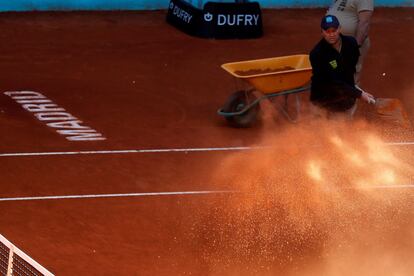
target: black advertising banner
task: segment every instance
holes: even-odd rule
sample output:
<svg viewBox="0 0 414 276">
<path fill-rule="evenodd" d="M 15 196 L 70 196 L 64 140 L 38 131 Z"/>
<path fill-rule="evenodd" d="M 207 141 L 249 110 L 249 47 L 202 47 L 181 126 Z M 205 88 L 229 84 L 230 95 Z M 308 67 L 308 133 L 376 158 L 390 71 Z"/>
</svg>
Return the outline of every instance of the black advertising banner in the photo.
<svg viewBox="0 0 414 276">
<path fill-rule="evenodd" d="M 171 24 L 185 32 L 191 35 L 198 36 L 200 31 L 200 20 L 202 17 L 202 11 L 196 8 L 188 3 L 181 0 L 171 0 L 169 4 L 167 15 L 167 22 Z"/>
<path fill-rule="evenodd" d="M 255 2 L 241 3 L 231 3 L 209 2 L 206 3 L 203 10 L 194 7 L 188 3 L 181 0 L 171 0 L 169 6 L 167 17 L 167 22 L 187 33 L 191 35 L 208 38 L 219 38 L 223 39 L 240 38 L 256 38 L 262 36 L 262 16 L 259 3 Z"/>
<path fill-rule="evenodd" d="M 262 17 L 259 3 L 255 2 L 241 3 L 225 3 L 207 2 L 204 7 L 203 13 L 204 33 L 205 37 L 224 38 L 254 38 L 262 36 Z"/>
</svg>

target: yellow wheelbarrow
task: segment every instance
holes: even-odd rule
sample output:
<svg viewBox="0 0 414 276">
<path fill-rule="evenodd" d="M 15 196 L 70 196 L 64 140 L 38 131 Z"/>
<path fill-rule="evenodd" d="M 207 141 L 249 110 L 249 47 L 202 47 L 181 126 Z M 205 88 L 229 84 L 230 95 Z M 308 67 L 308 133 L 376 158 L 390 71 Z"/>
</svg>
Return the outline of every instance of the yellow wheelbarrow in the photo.
<svg viewBox="0 0 414 276">
<path fill-rule="evenodd" d="M 287 111 L 287 97 L 292 94 L 296 94 L 296 114 L 299 114 L 300 102 L 299 93 L 309 90 L 312 71 L 308 55 L 293 55 L 286 56 L 244 61 L 228 63 L 221 65 L 222 68 L 236 78 L 241 80 L 248 84 L 248 88 L 233 93 L 228 99 L 222 108 L 218 109 L 218 114 L 225 117 L 230 124 L 236 127 L 251 127 L 256 120 L 260 108 L 260 101 L 280 96 L 285 96 L 285 108 L 280 109 L 289 120 L 294 121 Z"/>
</svg>

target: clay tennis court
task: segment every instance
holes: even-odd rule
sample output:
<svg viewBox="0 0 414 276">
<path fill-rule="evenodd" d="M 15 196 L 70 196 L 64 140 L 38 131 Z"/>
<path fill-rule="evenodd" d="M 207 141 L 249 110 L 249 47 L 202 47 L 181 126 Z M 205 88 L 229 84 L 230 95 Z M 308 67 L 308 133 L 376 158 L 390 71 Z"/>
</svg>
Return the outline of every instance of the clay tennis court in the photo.
<svg viewBox="0 0 414 276">
<path fill-rule="evenodd" d="M 305 228 L 298 230 L 302 222 L 284 223 L 273 200 L 268 201 L 269 190 L 257 192 L 254 188 L 273 167 L 264 162 L 273 160 L 281 169 L 286 159 L 274 160 L 268 153 L 281 153 L 281 157 L 298 156 L 298 152 L 307 152 L 307 144 L 291 151 L 286 133 L 277 138 L 280 130 L 261 126 L 245 129 L 230 128 L 215 112 L 235 89 L 235 80 L 219 67 L 225 62 L 307 53 L 319 39 L 319 21 L 325 10 L 319 9 L 292 10 L 264 10 L 264 37 L 252 40 L 207 40 L 189 36 L 165 23 L 165 11 L 134 12 L 4 13 L 0 15 L 1 32 L 0 55 L 0 209 L 0 233 L 38 262 L 57 275 L 270 275 L 296 273 L 339 275 L 352 274 L 366 275 L 375 268 L 376 275 L 388 275 L 392 272 L 408 275 L 413 273 L 414 225 L 412 175 L 414 140 L 410 133 L 386 143 L 403 142 L 391 148 L 396 167 L 407 181 L 397 189 L 374 189 L 370 192 L 340 196 L 354 199 L 332 213 L 314 210 Z M 414 86 L 412 75 L 414 64 L 414 17 L 412 8 L 378 8 L 374 14 L 371 32 L 372 47 L 363 70 L 362 87 L 377 96 L 402 99 L 410 118 L 414 119 Z M 35 95 L 78 119 L 84 127 L 102 139 L 87 141 L 72 140 L 57 130 L 65 127 L 49 127 L 47 117 L 39 121 L 35 111 L 24 110 L 17 96 Z M 253 231 L 262 221 L 269 235 L 262 239 L 253 239 L 259 234 Z M 269 137 L 279 142 L 277 151 L 257 147 L 271 144 Z M 300 140 L 300 131 L 293 142 L 309 141 L 309 137 Z M 21 91 L 32 91 L 41 94 L 12 94 Z M 337 231 L 342 234 L 333 238 L 330 233 Z M 246 211 L 241 206 L 256 206 Z M 288 195 L 297 191 L 290 187 Z M 270 209 L 260 209 L 263 203 Z M 280 129 L 291 128 L 281 124 Z"/>
</svg>

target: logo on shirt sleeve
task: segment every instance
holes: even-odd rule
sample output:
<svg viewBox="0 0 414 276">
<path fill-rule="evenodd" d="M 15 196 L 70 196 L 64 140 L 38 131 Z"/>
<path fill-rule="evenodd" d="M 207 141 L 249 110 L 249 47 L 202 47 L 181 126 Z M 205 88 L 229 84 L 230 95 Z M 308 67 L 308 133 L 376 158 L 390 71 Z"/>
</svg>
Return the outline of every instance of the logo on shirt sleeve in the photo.
<svg viewBox="0 0 414 276">
<path fill-rule="evenodd" d="M 338 65 L 337 66 L 337 61 L 335 60 L 330 61 L 329 63 L 333 69 L 336 69 Z"/>
</svg>

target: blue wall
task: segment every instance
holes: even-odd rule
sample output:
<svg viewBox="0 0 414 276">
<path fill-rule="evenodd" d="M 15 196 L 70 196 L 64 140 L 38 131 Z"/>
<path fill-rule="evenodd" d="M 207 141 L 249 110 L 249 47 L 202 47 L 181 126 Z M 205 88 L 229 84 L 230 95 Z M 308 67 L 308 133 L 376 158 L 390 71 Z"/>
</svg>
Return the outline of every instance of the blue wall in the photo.
<svg viewBox="0 0 414 276">
<path fill-rule="evenodd" d="M 261 7 L 268 8 L 294 7 L 327 7 L 333 0 L 259 0 Z M 383 6 L 394 7 L 400 6 L 405 7 L 414 7 L 414 0 L 374 0 L 375 7 Z"/>
<path fill-rule="evenodd" d="M 169 0 L 0 0 L 0 11 L 23 11 L 46 10 L 141 10 L 164 9 L 168 6 Z M 258 0 L 262 8 L 274 8 L 297 7 L 326 7 L 333 0 Z M 375 0 L 375 7 L 382 6 L 387 6 L 391 7 L 395 6 L 414 7 L 414 0 Z M 188 0 L 186 1 L 197 7 L 202 7 L 208 0 Z M 230 0 L 214 0 L 217 2 L 235 2 Z"/>
<path fill-rule="evenodd" d="M 135 10 L 158 9 L 166 9 L 169 2 L 168 0 L 0 0 L 0 11 L 17 11 L 50 10 Z"/>
</svg>

